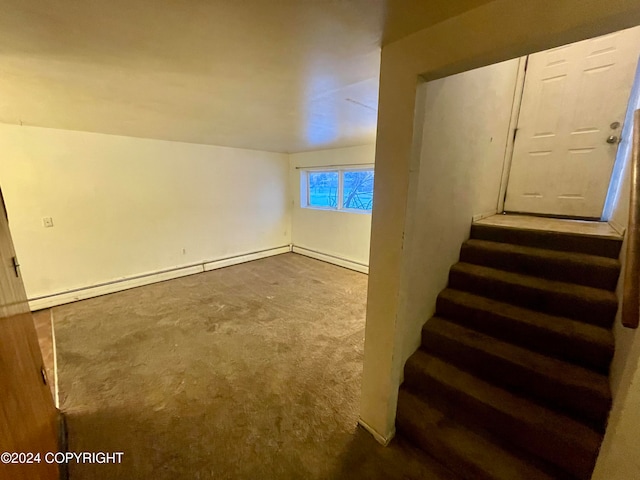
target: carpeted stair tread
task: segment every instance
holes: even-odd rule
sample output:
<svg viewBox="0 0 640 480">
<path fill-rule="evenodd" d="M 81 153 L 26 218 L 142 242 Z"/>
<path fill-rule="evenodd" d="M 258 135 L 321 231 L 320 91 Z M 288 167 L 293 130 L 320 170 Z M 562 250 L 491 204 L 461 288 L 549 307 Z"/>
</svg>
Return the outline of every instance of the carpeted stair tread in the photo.
<svg viewBox="0 0 640 480">
<path fill-rule="evenodd" d="M 620 270 L 619 255 L 623 237 L 548 231 L 473 223 L 469 240 L 462 245 L 459 262 L 450 268 L 448 286 L 437 298 L 435 315 L 423 326 L 421 347 L 407 361 L 398 399 L 397 420 L 398 432 L 465 479 L 527 479 L 550 478 L 561 480 L 590 479 L 596 461 L 611 405 L 611 394 L 607 374 L 615 351 L 611 328 L 619 305 L 615 291 Z"/>
<path fill-rule="evenodd" d="M 400 461 L 403 466 L 402 480 L 418 479 L 441 480 L 460 480 L 460 476 L 413 443 L 401 436 L 395 436 L 387 447 L 375 446 L 380 457 L 375 457 L 354 451 L 351 457 L 353 464 L 345 464 L 345 471 L 349 473 L 348 477 L 353 479 L 372 480 L 376 479 L 387 480 L 391 478 L 400 478 L 398 469 Z M 363 469 L 362 461 L 367 463 Z M 365 435 L 370 435 L 367 431 Z M 358 473 L 353 472 L 357 469 Z M 370 470 L 374 469 L 375 473 Z"/>
<path fill-rule="evenodd" d="M 547 314 L 466 292 L 447 288 L 438 297 L 436 310 L 437 315 L 464 326 L 545 354 L 576 363 L 603 373 L 607 373 L 614 351 L 614 340 L 611 330 L 567 318 Z"/>
<path fill-rule="evenodd" d="M 615 290 L 620 268 L 618 259 L 580 253 L 559 251 L 476 239 L 470 239 L 462 245 L 460 261 L 475 264 L 488 266 L 535 276 L 611 290 Z"/>
<path fill-rule="evenodd" d="M 547 231 L 489 225 L 472 224 L 470 238 L 498 242 L 563 251 L 577 252 L 613 258 L 618 258 L 622 244 L 622 237 L 604 237 L 583 234 Z"/>
<path fill-rule="evenodd" d="M 617 309 L 617 298 L 614 292 L 591 287 L 541 278 L 462 262 L 452 265 L 449 276 L 449 287 L 482 295 L 507 302 L 542 311 L 608 327 L 613 323 Z"/>
<path fill-rule="evenodd" d="M 596 427 L 603 428 L 610 407 L 611 399 L 608 379 L 606 376 L 573 364 L 549 357 L 478 332 L 438 317 L 433 317 L 423 327 L 422 348 L 464 369 L 474 373 L 499 385 L 533 396 L 554 408 L 569 412 L 578 417 L 587 419 Z"/>
<path fill-rule="evenodd" d="M 432 456 L 457 473 L 464 479 L 493 480 L 512 480 L 517 479 L 540 480 L 551 480 L 555 477 L 539 469 L 526 460 L 517 456 L 494 443 L 485 436 L 479 434 L 457 423 L 453 419 L 409 392 L 402 388 L 399 393 L 397 423 L 399 431 Z"/>
<path fill-rule="evenodd" d="M 580 478 L 587 478 L 594 465 L 601 439 L 601 435 L 586 425 L 475 377 L 469 373 L 419 349 L 408 361 L 405 368 L 405 385 L 408 390 L 424 394 L 434 405 L 441 405 L 444 412 L 455 415 L 458 421 L 490 432 L 519 449 L 525 450 Z"/>
</svg>

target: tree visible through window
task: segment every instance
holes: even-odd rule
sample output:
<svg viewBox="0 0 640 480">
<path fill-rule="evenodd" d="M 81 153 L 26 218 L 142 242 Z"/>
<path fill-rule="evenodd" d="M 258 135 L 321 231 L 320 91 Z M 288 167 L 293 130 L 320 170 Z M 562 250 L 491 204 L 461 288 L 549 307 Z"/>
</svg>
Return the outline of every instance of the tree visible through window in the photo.
<svg viewBox="0 0 640 480">
<path fill-rule="evenodd" d="M 337 208 L 339 181 L 338 172 L 309 172 L 308 176 L 309 188 L 309 206 L 316 207 L 333 208 Z"/>
<path fill-rule="evenodd" d="M 372 210 L 373 199 L 374 170 L 361 170 L 359 171 L 347 171 L 343 172 L 344 177 L 343 182 L 343 208 L 347 209 Z"/>
<path fill-rule="evenodd" d="M 371 212 L 373 204 L 374 169 L 352 169 L 348 170 L 308 171 L 303 173 L 306 177 L 306 198 L 302 199 L 302 207 L 342 210 L 353 210 L 365 212 Z"/>
</svg>

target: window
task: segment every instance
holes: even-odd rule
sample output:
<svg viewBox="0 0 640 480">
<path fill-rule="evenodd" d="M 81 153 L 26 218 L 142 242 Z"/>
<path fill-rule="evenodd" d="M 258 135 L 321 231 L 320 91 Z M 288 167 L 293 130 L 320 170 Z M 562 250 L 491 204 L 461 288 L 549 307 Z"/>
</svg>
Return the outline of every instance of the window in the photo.
<svg viewBox="0 0 640 480">
<path fill-rule="evenodd" d="M 370 168 L 344 168 L 346 169 L 318 170 L 302 170 L 301 175 L 301 207 L 308 208 L 325 209 L 368 213 L 372 211 L 373 201 L 374 170 Z"/>
<path fill-rule="evenodd" d="M 325 171 L 327 172 L 308 172 L 308 206 L 312 207 L 329 208 L 337 208 L 339 181 L 339 172 Z"/>
<path fill-rule="evenodd" d="M 373 202 L 373 190 L 374 170 L 360 170 L 358 171 L 346 171 L 342 172 L 343 176 L 343 209 L 353 209 L 371 211 Z"/>
</svg>

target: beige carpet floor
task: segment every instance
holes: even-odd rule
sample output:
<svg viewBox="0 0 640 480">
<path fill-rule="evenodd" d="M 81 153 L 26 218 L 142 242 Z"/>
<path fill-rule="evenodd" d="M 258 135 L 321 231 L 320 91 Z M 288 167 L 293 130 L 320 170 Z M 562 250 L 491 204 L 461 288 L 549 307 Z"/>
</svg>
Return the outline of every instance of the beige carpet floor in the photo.
<svg viewBox="0 0 640 480">
<path fill-rule="evenodd" d="M 387 448 L 379 446 L 370 435 L 356 426 L 362 369 L 367 276 L 295 254 L 286 254 L 54 308 L 53 314 L 56 332 L 61 408 L 67 416 L 70 451 L 124 451 L 122 464 L 70 464 L 70 480 L 135 479 L 303 479 L 452 478 L 443 468 L 397 441 Z"/>
</svg>

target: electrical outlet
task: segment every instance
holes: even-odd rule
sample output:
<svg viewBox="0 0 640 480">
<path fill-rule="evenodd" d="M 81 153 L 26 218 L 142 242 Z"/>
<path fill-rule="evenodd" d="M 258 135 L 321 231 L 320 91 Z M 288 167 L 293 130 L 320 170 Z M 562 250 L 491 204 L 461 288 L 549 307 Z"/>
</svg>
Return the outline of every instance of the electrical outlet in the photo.
<svg viewBox="0 0 640 480">
<path fill-rule="evenodd" d="M 45 217 L 42 219 L 43 225 L 46 228 L 50 228 L 54 226 L 53 222 L 52 217 Z"/>
</svg>

